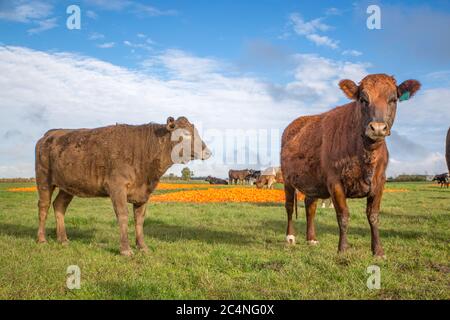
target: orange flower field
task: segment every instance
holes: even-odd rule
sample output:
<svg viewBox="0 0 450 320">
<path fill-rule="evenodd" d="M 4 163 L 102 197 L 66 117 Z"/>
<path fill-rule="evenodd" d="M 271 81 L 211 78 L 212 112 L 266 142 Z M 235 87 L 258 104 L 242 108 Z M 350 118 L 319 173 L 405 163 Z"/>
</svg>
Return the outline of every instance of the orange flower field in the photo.
<svg viewBox="0 0 450 320">
<path fill-rule="evenodd" d="M 7 191 L 12 192 L 33 192 L 37 191 L 37 190 L 36 186 L 32 186 L 34 187 L 27 187 L 15 188 L 11 188 L 7 189 Z"/>
<path fill-rule="evenodd" d="M 164 202 L 188 202 L 197 203 L 220 202 L 251 202 L 255 203 L 274 202 L 284 202 L 285 198 L 283 190 L 274 190 L 250 188 L 234 187 L 232 188 L 228 188 L 214 189 L 212 188 L 200 190 L 193 190 L 174 192 L 151 196 L 149 201 Z M 299 195 L 299 199 L 303 199 L 303 195 Z"/>
<path fill-rule="evenodd" d="M 216 203 L 225 202 L 271 203 L 272 202 L 283 203 L 285 200 L 284 191 L 279 189 L 272 190 L 243 187 L 212 186 L 208 184 L 186 184 L 164 183 L 160 183 L 156 190 L 169 190 L 192 189 L 197 190 L 187 190 L 177 191 L 154 195 L 150 196 L 150 201 L 161 202 L 175 202 L 198 203 L 208 203 L 212 202 Z M 37 187 L 23 187 L 19 188 L 11 188 L 6 190 L 12 192 L 35 192 Z M 384 189 L 385 193 L 407 192 L 407 189 Z M 302 201 L 305 197 L 299 193 L 297 198 Z"/>
</svg>

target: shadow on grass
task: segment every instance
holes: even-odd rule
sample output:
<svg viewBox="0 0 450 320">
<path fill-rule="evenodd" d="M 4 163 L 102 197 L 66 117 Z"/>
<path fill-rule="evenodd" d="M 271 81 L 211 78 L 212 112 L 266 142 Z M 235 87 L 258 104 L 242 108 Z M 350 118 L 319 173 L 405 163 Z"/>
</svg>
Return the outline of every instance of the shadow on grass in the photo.
<svg viewBox="0 0 450 320">
<path fill-rule="evenodd" d="M 127 283 L 116 281 L 99 282 L 98 284 L 103 290 L 107 292 L 106 296 L 110 299 L 119 300 L 136 300 L 153 299 L 157 299 L 160 294 L 161 289 L 151 285 L 144 286 L 140 285 L 135 285 Z"/>
<path fill-rule="evenodd" d="M 444 237 L 437 234 L 433 234 L 424 232 L 407 230 L 401 230 L 387 229 L 380 226 L 380 238 L 391 238 L 389 237 L 405 239 L 416 239 L 424 237 L 446 242 L 449 240 Z M 259 227 L 264 230 L 271 230 L 275 232 L 285 232 L 286 225 L 285 221 L 271 220 L 261 223 L 263 224 Z M 316 222 L 316 232 L 319 239 L 321 234 L 328 234 L 337 235 L 339 234 L 337 222 L 335 226 Z M 368 223 L 365 229 L 365 227 L 352 226 L 350 222 L 348 230 L 348 234 L 370 237 L 370 228 Z M 305 221 L 299 221 L 296 221 L 296 230 L 298 235 L 303 235 L 306 231 L 306 225 Z"/>
<path fill-rule="evenodd" d="M 5 235 L 14 237 L 19 238 L 24 238 L 37 239 L 37 227 L 32 227 L 14 224 L 0 223 L 0 235 Z M 66 230 L 69 240 L 73 240 L 85 243 L 90 243 L 94 237 L 95 229 L 86 229 L 72 228 L 66 225 Z M 46 235 L 48 239 L 56 239 L 56 228 L 46 228 Z"/>
<path fill-rule="evenodd" d="M 182 240 L 196 240 L 208 243 L 222 243 L 238 245 L 245 245 L 249 243 L 248 237 L 232 231 L 220 231 L 211 229 L 207 226 L 203 227 L 198 227 L 179 225 L 170 225 L 160 221 L 153 221 L 148 218 L 145 222 L 144 229 L 146 236 L 156 238 L 163 241 L 172 242 L 176 242 Z"/>
</svg>

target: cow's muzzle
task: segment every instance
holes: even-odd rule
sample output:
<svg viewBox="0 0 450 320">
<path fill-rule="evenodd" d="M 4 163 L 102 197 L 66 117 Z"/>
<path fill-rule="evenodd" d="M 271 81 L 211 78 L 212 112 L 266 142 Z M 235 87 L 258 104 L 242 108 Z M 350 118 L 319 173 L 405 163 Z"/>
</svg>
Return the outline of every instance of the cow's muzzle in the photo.
<svg viewBox="0 0 450 320">
<path fill-rule="evenodd" d="M 385 138 L 385 137 L 390 135 L 390 131 L 388 125 L 384 122 L 377 122 L 373 121 L 368 124 L 368 125 L 365 132 L 366 136 L 373 140 L 380 140 Z"/>
</svg>

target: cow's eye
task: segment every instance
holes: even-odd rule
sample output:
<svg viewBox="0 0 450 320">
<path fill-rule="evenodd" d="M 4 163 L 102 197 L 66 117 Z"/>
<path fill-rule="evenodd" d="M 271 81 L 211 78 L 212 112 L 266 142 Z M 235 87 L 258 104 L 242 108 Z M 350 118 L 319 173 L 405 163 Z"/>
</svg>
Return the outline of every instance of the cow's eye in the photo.
<svg viewBox="0 0 450 320">
<path fill-rule="evenodd" d="M 368 105 L 369 103 L 368 99 L 366 97 L 362 96 L 360 98 L 360 103 L 364 105 Z"/>
<path fill-rule="evenodd" d="M 398 99 L 392 98 L 394 99 L 389 100 L 389 104 L 396 104 L 397 100 Z"/>
</svg>

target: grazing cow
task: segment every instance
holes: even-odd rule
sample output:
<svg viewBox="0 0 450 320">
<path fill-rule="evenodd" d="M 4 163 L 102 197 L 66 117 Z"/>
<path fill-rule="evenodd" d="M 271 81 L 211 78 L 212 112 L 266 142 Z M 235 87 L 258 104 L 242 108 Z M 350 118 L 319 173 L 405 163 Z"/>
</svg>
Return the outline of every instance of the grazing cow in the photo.
<svg viewBox="0 0 450 320">
<path fill-rule="evenodd" d="M 445 186 L 448 188 L 450 183 L 449 182 L 449 174 L 447 173 L 442 173 L 444 174 L 435 175 L 435 176 L 432 180 L 432 181 L 436 181 L 441 187 L 441 188 Z"/>
<path fill-rule="evenodd" d="M 269 189 L 273 189 L 274 184 L 277 183 L 283 183 L 283 181 L 282 172 L 280 167 L 270 167 L 264 170 L 263 170 L 259 178 L 257 179 L 256 184 L 257 188 L 260 189 L 264 187 L 265 185 Z"/>
<path fill-rule="evenodd" d="M 257 189 L 261 189 L 265 187 L 266 185 L 267 189 L 273 189 L 273 187 L 276 182 L 275 176 L 273 175 L 262 175 L 257 179 L 256 184 Z"/>
<path fill-rule="evenodd" d="M 218 178 L 212 177 L 213 176 L 209 176 L 204 180 L 206 181 L 213 185 L 228 185 L 228 182 L 226 180 Z"/>
<path fill-rule="evenodd" d="M 247 169 L 243 170 L 229 170 L 229 184 L 232 185 L 233 183 L 236 184 L 241 183 L 239 184 L 244 184 L 248 179 L 247 177 L 251 175 L 252 173 L 252 171 L 251 171 Z"/>
<path fill-rule="evenodd" d="M 450 174 L 450 128 L 449 128 L 447 133 L 446 142 L 446 158 L 447 166 L 449 174 Z"/>
<path fill-rule="evenodd" d="M 259 189 L 264 188 L 262 187 L 267 186 L 267 189 L 273 189 L 274 184 L 277 183 L 283 183 L 283 176 L 281 172 L 281 168 L 279 167 L 271 167 L 264 170 L 256 181 L 256 187 Z"/>
<path fill-rule="evenodd" d="M 208 159 L 211 153 L 199 136 L 194 126 L 184 116 L 176 119 L 169 117 L 166 124 L 148 124 L 136 126 L 128 125 L 116 125 L 93 129 L 63 129 L 49 130 L 36 144 L 36 180 L 39 197 L 39 218 L 38 243 L 46 242 L 45 223 L 53 191 L 58 188 L 59 192 L 53 203 L 56 219 L 57 240 L 62 243 L 68 243 L 64 222 L 65 211 L 74 196 L 85 197 L 110 197 L 113 205 L 120 229 L 120 253 L 129 257 L 132 253 L 128 240 L 128 215 L 127 202 L 133 204 L 137 247 L 145 252 L 147 248 L 144 242 L 143 227 L 147 203 L 160 178 L 173 163 L 186 162 L 193 159 Z"/>
<path fill-rule="evenodd" d="M 296 189 L 305 194 L 305 203 L 307 222 L 306 240 L 311 244 L 317 244 L 314 222 L 318 198 L 324 199 L 331 197 L 336 211 L 339 228 L 339 239 L 338 252 L 344 252 L 347 247 L 347 233 L 349 214 L 346 198 L 367 198 L 366 214 L 371 228 L 372 251 L 375 256 L 383 256 L 384 252 L 379 238 L 378 221 L 379 210 L 385 181 L 385 172 L 388 162 L 388 153 L 385 137 L 390 135 L 391 128 L 394 122 L 398 100 L 407 100 L 419 90 L 421 84 L 415 80 L 408 80 L 397 86 L 395 78 L 384 74 L 373 74 L 365 77 L 358 85 L 350 80 L 340 80 L 339 87 L 352 102 L 318 115 L 300 117 L 293 121 L 285 130 L 282 137 L 281 164 L 285 185 L 286 209 L 288 218 L 287 233 L 287 243 L 295 243 L 294 228 L 292 219 L 293 209 L 296 204 Z"/>
</svg>

